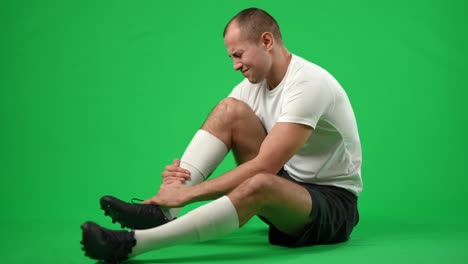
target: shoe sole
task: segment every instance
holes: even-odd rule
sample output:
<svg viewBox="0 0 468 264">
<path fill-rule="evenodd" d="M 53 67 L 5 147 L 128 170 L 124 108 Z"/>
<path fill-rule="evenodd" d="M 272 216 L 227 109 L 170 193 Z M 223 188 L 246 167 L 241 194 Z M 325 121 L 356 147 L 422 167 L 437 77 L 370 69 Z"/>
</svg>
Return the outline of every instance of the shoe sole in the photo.
<svg viewBox="0 0 468 264">
<path fill-rule="evenodd" d="M 82 241 L 81 239 L 80 243 L 82 246 L 81 250 L 82 249 L 87 257 L 89 257 L 93 259 L 98 259 L 96 252 L 92 252 L 92 248 L 85 246 L 90 244 L 93 239 L 91 238 L 92 236 L 93 229 L 95 229 L 97 225 L 91 222 L 87 222 L 80 226 L 80 227 L 82 231 Z"/>
<path fill-rule="evenodd" d="M 117 203 L 122 203 L 121 201 L 114 197 L 110 196 L 103 196 L 100 200 L 100 204 L 101 208 L 104 212 L 104 215 L 107 216 L 111 217 L 112 221 L 112 223 L 116 223 L 117 222 L 121 224 L 121 228 L 127 228 L 125 227 L 135 228 L 133 227 L 128 225 L 124 219 L 123 220 L 121 216 L 117 211 L 119 210 L 113 206 Z"/>
<path fill-rule="evenodd" d="M 103 256 L 102 241 L 96 238 L 96 234 L 101 231 L 101 227 L 95 223 L 88 221 L 81 225 L 80 227 L 82 231 L 82 239 L 79 243 L 82 245 L 82 249 L 87 257 L 107 263 L 119 263 L 126 260 L 127 258 L 120 259 L 118 258 L 107 258 Z"/>
</svg>

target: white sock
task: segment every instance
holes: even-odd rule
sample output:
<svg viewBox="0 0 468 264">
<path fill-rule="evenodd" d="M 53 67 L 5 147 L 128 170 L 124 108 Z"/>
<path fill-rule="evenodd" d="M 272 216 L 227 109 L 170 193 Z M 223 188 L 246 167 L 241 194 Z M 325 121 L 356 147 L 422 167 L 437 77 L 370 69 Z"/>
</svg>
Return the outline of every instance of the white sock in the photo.
<svg viewBox="0 0 468 264">
<path fill-rule="evenodd" d="M 215 136 L 208 132 L 200 129 L 197 132 L 186 149 L 181 159 L 180 167 L 181 167 L 190 171 L 190 179 L 184 182 L 184 186 L 192 186 L 200 183 L 208 178 L 208 177 L 221 162 L 227 154 L 228 150 L 225 144 Z M 162 211 L 168 219 L 172 219 L 176 217 L 182 208 L 163 208 Z"/>
<path fill-rule="evenodd" d="M 239 228 L 239 223 L 237 211 L 231 201 L 226 195 L 220 198 L 202 206 L 196 209 L 175 220 L 161 226 L 155 228 L 144 230 L 134 230 L 136 243 L 132 250 L 131 257 L 150 251 L 179 244 L 203 241 L 219 238 L 232 232 Z"/>
</svg>

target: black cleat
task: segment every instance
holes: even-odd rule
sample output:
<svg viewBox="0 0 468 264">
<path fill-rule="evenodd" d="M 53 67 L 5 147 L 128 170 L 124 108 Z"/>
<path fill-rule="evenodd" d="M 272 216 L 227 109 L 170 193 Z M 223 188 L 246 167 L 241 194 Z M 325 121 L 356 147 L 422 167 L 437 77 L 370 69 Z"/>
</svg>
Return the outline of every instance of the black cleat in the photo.
<svg viewBox="0 0 468 264">
<path fill-rule="evenodd" d="M 82 232 L 82 249 L 85 253 L 85 255 L 93 259 L 104 261 L 111 263 L 116 263 L 128 259 L 129 254 L 132 252 L 132 248 L 136 245 L 136 241 L 134 238 L 134 232 L 122 231 L 114 231 L 106 229 L 92 222 L 86 222 L 81 226 Z"/>
<path fill-rule="evenodd" d="M 141 229 L 147 229 L 156 227 L 164 224 L 170 221 L 164 214 L 159 206 L 151 204 L 142 204 L 128 203 L 111 196 L 103 196 L 100 200 L 101 209 L 104 210 L 105 214 L 111 217 L 113 223 L 118 222 L 120 223 L 122 228 Z"/>
</svg>

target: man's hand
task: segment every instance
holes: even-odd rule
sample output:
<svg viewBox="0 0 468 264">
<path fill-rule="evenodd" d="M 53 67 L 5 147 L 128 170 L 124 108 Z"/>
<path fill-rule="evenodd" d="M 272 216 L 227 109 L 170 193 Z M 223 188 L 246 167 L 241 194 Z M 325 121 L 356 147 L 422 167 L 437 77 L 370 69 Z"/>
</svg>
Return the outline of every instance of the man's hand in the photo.
<svg viewBox="0 0 468 264">
<path fill-rule="evenodd" d="M 143 201 L 143 204 L 155 204 L 164 207 L 180 207 L 189 202 L 185 199 L 186 187 L 182 184 L 188 179 L 190 179 L 190 171 L 187 170 L 180 167 L 180 159 L 174 159 L 172 164 L 166 166 L 164 171 L 162 173 L 162 183 L 159 190 L 157 194 L 150 199 Z"/>
<path fill-rule="evenodd" d="M 162 184 L 170 184 L 176 182 L 184 183 L 187 179 L 190 179 L 190 171 L 187 170 L 180 167 L 180 160 L 178 159 L 174 159 L 173 163 L 169 165 L 166 166 L 165 169 L 162 173 Z"/>
<path fill-rule="evenodd" d="M 187 204 L 189 201 L 187 198 L 187 188 L 179 181 L 174 181 L 171 183 L 166 183 L 161 186 L 157 194 L 150 199 L 143 201 L 143 204 L 155 204 L 164 207 L 174 208 L 181 207 Z"/>
</svg>

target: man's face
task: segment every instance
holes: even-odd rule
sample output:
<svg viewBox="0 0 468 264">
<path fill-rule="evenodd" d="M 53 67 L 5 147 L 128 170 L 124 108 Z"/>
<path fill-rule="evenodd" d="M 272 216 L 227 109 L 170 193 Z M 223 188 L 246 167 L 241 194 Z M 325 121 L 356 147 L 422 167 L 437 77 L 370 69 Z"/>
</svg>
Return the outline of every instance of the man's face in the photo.
<svg viewBox="0 0 468 264">
<path fill-rule="evenodd" d="M 259 83 L 265 79 L 270 68 L 271 62 L 269 55 L 259 39 L 258 43 L 255 43 L 244 38 L 242 33 L 234 21 L 229 27 L 224 39 L 228 54 L 232 58 L 234 70 L 239 71 L 252 83 Z"/>
</svg>

